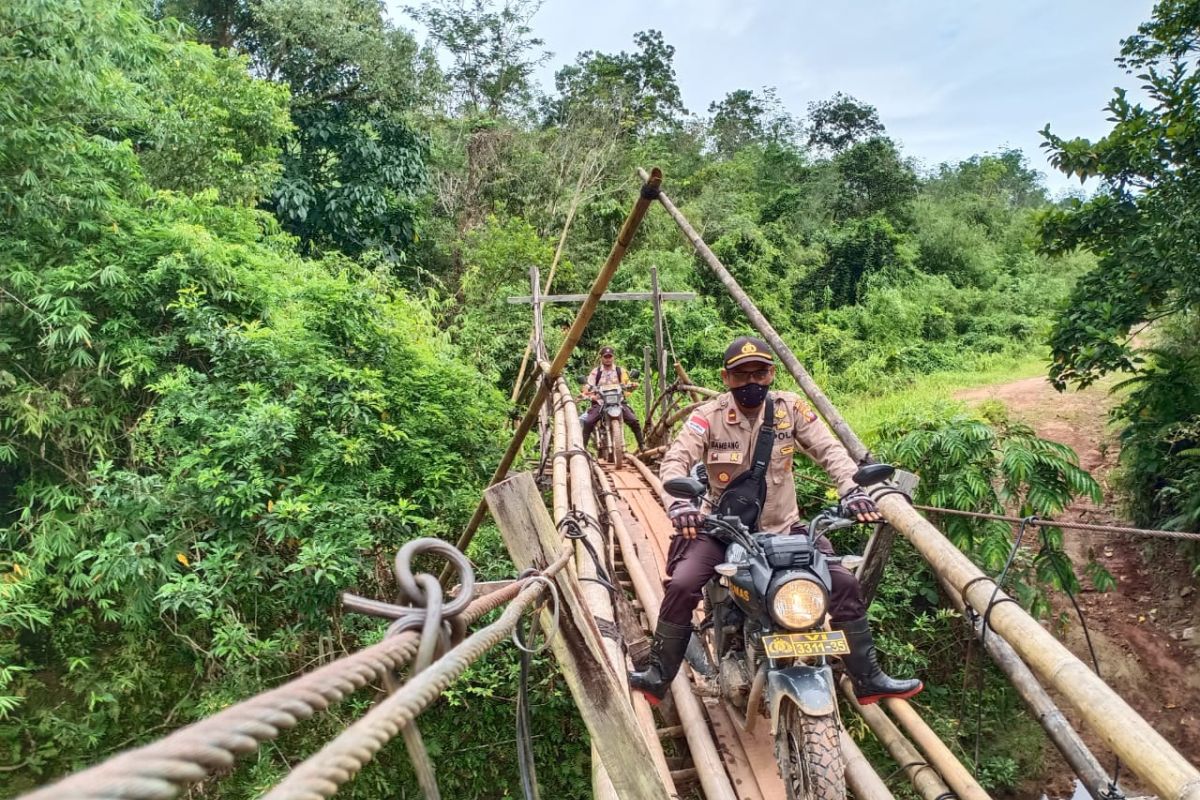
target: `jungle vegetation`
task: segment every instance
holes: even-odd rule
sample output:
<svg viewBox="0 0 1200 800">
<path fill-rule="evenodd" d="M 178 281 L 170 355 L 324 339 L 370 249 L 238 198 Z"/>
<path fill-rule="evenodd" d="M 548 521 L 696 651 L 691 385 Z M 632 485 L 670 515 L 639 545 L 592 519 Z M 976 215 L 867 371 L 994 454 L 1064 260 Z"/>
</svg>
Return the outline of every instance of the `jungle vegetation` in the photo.
<svg viewBox="0 0 1200 800">
<path fill-rule="evenodd" d="M 1200 3 L 1168 0 L 1121 52 L 1152 88 L 1154 108 L 1114 99 L 1115 131 L 1099 143 L 1048 137 L 1058 167 L 1103 179 L 1093 198 L 1052 203 L 1025 154 L 1007 149 L 929 168 L 912 163 L 869 103 L 841 94 L 789 110 L 769 87 L 738 89 L 703 110 L 683 107 L 670 45 L 659 31 L 632 32 L 628 52 L 581 52 L 544 87 L 533 79 L 548 50 L 531 32 L 534 0 L 439 0 L 408 10 L 429 32 L 425 43 L 390 20 L 377 0 L 10 0 L 0 5 L 0 761 L 6 797 L 209 713 L 383 635 L 376 622 L 340 613 L 339 591 L 388 596 L 388 563 L 399 545 L 418 534 L 454 538 L 508 440 L 509 398 L 530 322 L 505 296 L 527 293 L 529 265 L 548 270 L 562 241 L 553 290 L 585 292 L 632 201 L 635 165 L 663 167 L 670 194 L 832 394 L 890 393 L 933 371 L 985 369 L 1052 348 L 1054 379 L 1082 384 L 1109 370 L 1133 371 L 1137 383 L 1123 406 L 1130 495 L 1142 521 L 1194 527 L 1200 507 L 1194 236 L 1197 115 L 1194 31 Z M 922 497 L 953 507 L 1049 514 L 1098 489 L 1069 450 L 1047 443 L 994 407 L 981 413 L 926 404 L 864 432 L 883 455 L 923 472 Z M 503 652 L 475 667 L 421 723 L 448 795 L 490 797 L 517 791 L 511 736 L 516 659 Z M 962 634 L 915 555 L 902 550 L 872 611 L 896 671 L 918 670 L 932 686 L 925 701 L 947 737 L 972 740 L 977 728 L 960 706 Z M 651 212 L 612 288 L 647 290 L 653 265 L 666 288 L 702 296 L 667 309 L 671 349 L 699 382 L 715 382 L 715 354 L 748 325 L 663 214 Z M 555 797 L 586 797 L 591 780 L 586 734 L 549 660 L 534 672 L 534 743 L 544 789 Z M 248 759 L 208 797 L 252 797 L 370 702 L 360 695 Z M 1003 788 L 1037 765 L 1014 699 L 996 680 L 987 683 L 981 780 Z M 636 364 L 651 332 L 649 307 L 603 304 L 571 368 L 581 373 L 603 342 Z M 1076 580 L 1052 537 L 1013 571 L 1023 601 L 1042 609 L 1046 592 Z M 345 791 L 354 798 L 390 797 L 412 781 L 400 747 L 390 748 Z M 989 570 L 1008 553 L 1008 529 L 955 523 L 949 533 Z M 486 579 L 512 574 L 496 532 L 485 529 L 470 552 Z M 1120 344 L 1133 327 L 1159 317 L 1162 334 L 1151 354 Z M 547 315 L 553 345 L 573 312 L 558 306 Z M 822 491 L 800 480 L 811 506 Z"/>
</svg>

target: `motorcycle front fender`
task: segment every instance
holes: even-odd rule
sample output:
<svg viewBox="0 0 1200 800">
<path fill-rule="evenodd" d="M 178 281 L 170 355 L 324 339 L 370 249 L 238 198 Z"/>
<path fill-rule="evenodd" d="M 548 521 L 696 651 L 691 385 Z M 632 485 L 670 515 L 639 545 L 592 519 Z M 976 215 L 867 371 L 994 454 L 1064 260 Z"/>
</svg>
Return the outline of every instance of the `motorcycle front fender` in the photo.
<svg viewBox="0 0 1200 800">
<path fill-rule="evenodd" d="M 790 699 L 805 714 L 811 716 L 823 716 L 835 713 L 836 703 L 832 670 L 830 666 L 813 666 L 801 664 L 768 672 L 767 685 L 767 695 L 773 735 L 777 733 L 781 705 L 784 699 Z"/>
</svg>

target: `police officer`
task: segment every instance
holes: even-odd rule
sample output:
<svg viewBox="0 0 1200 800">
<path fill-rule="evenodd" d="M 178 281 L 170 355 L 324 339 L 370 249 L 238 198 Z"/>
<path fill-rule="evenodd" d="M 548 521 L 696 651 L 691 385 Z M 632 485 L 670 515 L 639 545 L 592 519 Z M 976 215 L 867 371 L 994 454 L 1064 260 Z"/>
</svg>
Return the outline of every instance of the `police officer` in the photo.
<svg viewBox="0 0 1200 800">
<path fill-rule="evenodd" d="M 584 443 L 588 441 L 595 426 L 603 411 L 603 405 L 596 390 L 601 386 L 632 384 L 629 376 L 623 367 L 616 365 L 613 348 L 605 345 L 600 351 L 600 364 L 589 373 L 584 393 L 593 400 L 591 407 L 580 416 Z M 633 431 L 639 450 L 644 448 L 642 429 L 634 411 L 627 402 L 622 402 L 622 412 L 623 420 Z"/>
<path fill-rule="evenodd" d="M 846 451 L 796 393 L 767 391 L 775 376 L 774 356 L 762 340 L 741 336 L 726 349 L 721 377 L 728 391 L 695 410 L 662 460 L 659 473 L 663 481 L 686 475 L 696 462 L 705 463 L 713 508 L 722 508 L 721 496 L 729 489 L 726 507 L 744 497 L 759 498 L 751 504 L 751 531 L 802 531 L 792 474 L 793 457 L 799 450 L 820 464 L 835 481 L 842 496 L 842 506 L 864 523 L 882 519 L 873 501 L 852 480 L 856 467 Z M 667 573 L 669 577 L 646 670 L 630 673 L 631 686 L 646 693 L 653 701 L 661 700 L 679 668 L 692 631 L 691 619 L 705 585 L 725 556 L 725 544 L 697 532 L 703 515 L 691 502 L 666 496 L 662 498 L 675 529 L 668 555 Z M 885 697 L 912 697 L 924 688 L 918 679 L 897 680 L 885 674 L 879 666 L 858 579 L 840 564 L 831 564 L 830 622 L 833 628 L 843 631 L 852 651 L 842 658 L 860 704 L 872 704 Z M 765 413 L 773 416 L 775 433 L 769 462 L 757 484 L 750 468 Z M 827 554 L 834 553 L 829 541 L 823 537 L 818 546 Z"/>
</svg>

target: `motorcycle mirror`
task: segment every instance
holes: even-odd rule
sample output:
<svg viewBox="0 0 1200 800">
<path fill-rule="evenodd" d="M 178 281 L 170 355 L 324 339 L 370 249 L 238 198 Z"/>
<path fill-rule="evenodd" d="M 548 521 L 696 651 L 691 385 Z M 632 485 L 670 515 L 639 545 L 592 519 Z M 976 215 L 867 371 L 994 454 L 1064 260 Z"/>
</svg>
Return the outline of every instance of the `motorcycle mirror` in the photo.
<svg viewBox="0 0 1200 800">
<path fill-rule="evenodd" d="M 694 499 L 699 497 L 704 494 L 705 488 L 703 484 L 694 478 L 688 477 L 680 477 L 667 480 L 663 485 L 666 492 L 672 496 L 684 499 Z"/>
<path fill-rule="evenodd" d="M 853 475 L 853 481 L 860 486 L 869 486 L 884 482 L 892 478 L 896 470 L 893 466 L 886 464 L 871 464 L 862 467 Z"/>
<path fill-rule="evenodd" d="M 588 376 L 585 374 L 580 374 L 576 376 L 577 382 L 581 385 L 587 385 L 588 381 Z"/>
<path fill-rule="evenodd" d="M 635 368 L 629 372 L 630 378 L 634 380 L 640 379 L 641 374 L 640 370 Z"/>
</svg>

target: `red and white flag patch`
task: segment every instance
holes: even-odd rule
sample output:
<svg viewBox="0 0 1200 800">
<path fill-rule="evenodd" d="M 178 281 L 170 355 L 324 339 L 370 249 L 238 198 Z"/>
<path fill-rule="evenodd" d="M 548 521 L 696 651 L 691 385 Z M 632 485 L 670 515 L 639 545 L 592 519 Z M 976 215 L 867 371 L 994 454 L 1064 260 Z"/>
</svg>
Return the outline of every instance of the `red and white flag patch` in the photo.
<svg viewBox="0 0 1200 800">
<path fill-rule="evenodd" d="M 694 414 L 689 419 L 685 425 L 699 435 L 706 435 L 709 429 L 709 423 L 704 417 L 698 414 Z"/>
</svg>

